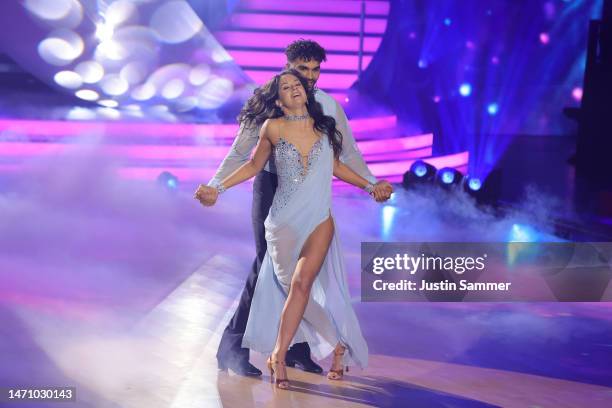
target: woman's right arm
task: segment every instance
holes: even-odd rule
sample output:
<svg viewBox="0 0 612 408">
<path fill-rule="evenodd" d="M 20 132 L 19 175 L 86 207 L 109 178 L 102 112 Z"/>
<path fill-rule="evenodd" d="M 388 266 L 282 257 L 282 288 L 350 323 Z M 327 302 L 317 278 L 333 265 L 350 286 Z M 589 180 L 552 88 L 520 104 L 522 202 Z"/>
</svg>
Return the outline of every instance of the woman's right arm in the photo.
<svg viewBox="0 0 612 408">
<path fill-rule="evenodd" d="M 233 186 L 241 183 L 253 177 L 263 169 L 270 156 L 272 148 L 268 133 L 269 133 L 270 123 L 268 119 L 263 125 L 260 131 L 259 140 L 252 158 L 220 182 L 217 186 L 220 191 L 221 192 Z"/>
</svg>

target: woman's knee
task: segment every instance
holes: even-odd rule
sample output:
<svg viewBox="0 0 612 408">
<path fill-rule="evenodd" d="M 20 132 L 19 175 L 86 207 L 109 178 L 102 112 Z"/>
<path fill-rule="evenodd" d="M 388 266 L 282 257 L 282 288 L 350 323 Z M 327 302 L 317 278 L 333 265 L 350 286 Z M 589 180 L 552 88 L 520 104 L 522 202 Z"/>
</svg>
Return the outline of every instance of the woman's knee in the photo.
<svg viewBox="0 0 612 408">
<path fill-rule="evenodd" d="M 308 298 L 309 297 L 313 282 L 313 279 L 308 278 L 303 276 L 296 275 L 292 281 L 290 290 L 296 294 L 300 296 Z"/>
</svg>

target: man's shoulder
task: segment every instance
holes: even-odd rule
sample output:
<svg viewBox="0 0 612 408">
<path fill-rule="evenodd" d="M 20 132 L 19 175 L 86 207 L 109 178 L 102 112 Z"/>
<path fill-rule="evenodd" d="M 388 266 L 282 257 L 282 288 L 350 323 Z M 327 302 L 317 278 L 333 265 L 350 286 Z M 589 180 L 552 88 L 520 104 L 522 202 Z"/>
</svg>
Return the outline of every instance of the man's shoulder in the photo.
<svg viewBox="0 0 612 408">
<path fill-rule="evenodd" d="M 315 98 L 321 105 L 325 114 L 335 117 L 337 113 L 339 106 L 340 106 L 336 100 L 332 96 L 321 90 L 318 88 L 315 94 Z"/>
<path fill-rule="evenodd" d="M 327 93 L 321 89 L 317 89 L 315 93 L 315 97 L 318 101 L 322 103 L 323 102 L 335 103 L 335 99 Z"/>
<path fill-rule="evenodd" d="M 239 128 L 235 139 L 242 139 L 247 138 L 249 139 L 254 138 L 258 138 L 260 132 L 263 124 L 259 124 L 242 122 L 239 124 Z"/>
</svg>

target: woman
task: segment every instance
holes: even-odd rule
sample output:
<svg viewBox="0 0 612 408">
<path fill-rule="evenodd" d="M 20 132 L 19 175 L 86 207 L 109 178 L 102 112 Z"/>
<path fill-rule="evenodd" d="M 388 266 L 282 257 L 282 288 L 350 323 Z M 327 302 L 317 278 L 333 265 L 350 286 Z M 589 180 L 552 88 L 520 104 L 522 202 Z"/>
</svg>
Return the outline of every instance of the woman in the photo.
<svg viewBox="0 0 612 408">
<path fill-rule="evenodd" d="M 278 175 L 278 187 L 265 225 L 268 250 L 258 278 L 243 342 L 244 347 L 270 354 L 268 366 L 278 388 L 287 389 L 289 385 L 285 367 L 285 355 L 292 342 L 308 342 L 315 356 L 321 358 L 333 351 L 334 359 L 328 377 L 333 380 L 343 379 L 343 364 L 353 362 L 363 367 L 367 364 L 367 348 L 350 302 L 345 272 L 331 212 L 331 193 L 332 175 L 370 192 L 374 198 L 381 200 L 383 193 L 338 160 L 341 149 L 341 136 L 332 117 L 325 116 L 312 91 L 308 91 L 307 83 L 295 69 L 282 72 L 256 91 L 241 113 L 238 120 L 247 126 L 261 126 L 259 141 L 250 160 L 215 187 L 221 192 L 254 176 L 261 171 L 271 155 Z"/>
</svg>

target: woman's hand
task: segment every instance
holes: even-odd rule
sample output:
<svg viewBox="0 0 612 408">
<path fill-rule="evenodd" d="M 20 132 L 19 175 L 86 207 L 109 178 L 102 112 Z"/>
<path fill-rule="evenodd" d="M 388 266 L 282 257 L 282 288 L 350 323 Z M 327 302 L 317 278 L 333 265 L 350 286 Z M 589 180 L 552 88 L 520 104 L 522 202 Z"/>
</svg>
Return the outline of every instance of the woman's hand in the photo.
<svg viewBox="0 0 612 408">
<path fill-rule="evenodd" d="M 196 190 L 194 194 L 194 198 L 198 200 L 202 205 L 207 206 L 212 206 L 216 203 L 218 196 L 219 192 L 215 187 L 207 186 L 200 184 Z"/>
</svg>

